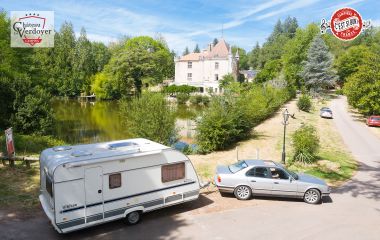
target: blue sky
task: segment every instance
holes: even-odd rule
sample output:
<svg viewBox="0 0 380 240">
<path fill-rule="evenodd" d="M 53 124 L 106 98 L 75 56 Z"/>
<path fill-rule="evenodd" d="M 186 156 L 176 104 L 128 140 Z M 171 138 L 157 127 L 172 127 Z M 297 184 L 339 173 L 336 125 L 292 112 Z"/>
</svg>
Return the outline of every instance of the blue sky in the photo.
<svg viewBox="0 0 380 240">
<path fill-rule="evenodd" d="M 180 54 L 187 45 L 191 51 L 197 42 L 202 49 L 216 37 L 220 38 L 222 34 L 222 25 L 224 38 L 229 43 L 240 46 L 249 51 L 258 41 L 261 45 L 269 35 L 278 18 L 282 20 L 289 16 L 296 17 L 300 25 L 304 26 L 311 22 L 320 22 L 321 18 L 330 18 L 332 13 L 338 8 L 346 6 L 356 8 L 365 20 L 371 19 L 374 26 L 380 26 L 380 1 L 372 0 L 352 0 L 348 1 L 316 0 L 263 0 L 259 1 L 237 0 L 194 0 L 190 1 L 180 0 L 171 1 L 167 0 L 120 0 L 98 1 L 70 0 L 58 1 L 59 0 L 10 1 L 1 1 L 0 7 L 8 11 L 36 10 L 47 11 L 55 11 L 55 28 L 58 30 L 63 21 L 69 21 L 73 23 L 75 32 L 79 33 L 81 27 L 85 27 L 88 37 L 92 40 L 108 43 L 124 35 L 134 36 L 141 35 L 157 36 L 159 32 L 168 42 L 169 47 Z"/>
</svg>

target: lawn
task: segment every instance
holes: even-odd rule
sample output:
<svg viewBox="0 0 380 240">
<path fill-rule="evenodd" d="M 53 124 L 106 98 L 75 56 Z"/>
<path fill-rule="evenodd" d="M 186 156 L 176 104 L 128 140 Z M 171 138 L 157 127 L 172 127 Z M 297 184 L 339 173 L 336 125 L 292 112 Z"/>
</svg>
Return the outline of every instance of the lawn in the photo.
<svg viewBox="0 0 380 240">
<path fill-rule="evenodd" d="M 39 173 L 39 163 L 37 162 L 32 163 L 30 168 L 28 168 L 20 161 L 16 161 L 14 167 L 10 167 L 8 164 L 6 165 L 0 163 L 0 209 L 26 211 L 34 209 L 39 203 L 38 197 L 40 176 Z M 38 156 L 41 151 L 46 148 L 59 145 L 64 145 L 63 141 L 55 139 L 49 136 L 45 136 L 15 135 L 15 144 L 16 154 L 24 156 L 28 155 L 31 156 Z M 0 151 L 5 152 L 5 141 L 4 136 L 0 136 Z"/>
</svg>

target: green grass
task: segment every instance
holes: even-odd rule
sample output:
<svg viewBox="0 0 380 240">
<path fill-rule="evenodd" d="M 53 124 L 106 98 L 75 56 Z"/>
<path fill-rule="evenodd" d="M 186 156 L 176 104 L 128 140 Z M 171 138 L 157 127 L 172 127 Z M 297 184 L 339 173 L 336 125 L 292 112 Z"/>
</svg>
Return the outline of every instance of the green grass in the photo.
<svg viewBox="0 0 380 240">
<path fill-rule="evenodd" d="M 17 162 L 14 167 L 0 165 L 0 204 L 1 208 L 8 208 L 20 210 L 28 210 L 33 209 L 38 206 L 39 180 L 39 163 L 35 163 L 31 164 L 31 168 L 27 168 L 19 162 Z"/>
<path fill-rule="evenodd" d="M 31 210 L 38 206 L 39 181 L 40 177 L 39 172 L 39 163 L 34 161 L 31 165 L 31 168 L 27 168 L 21 161 L 16 161 L 14 168 L 8 165 L 4 166 L 0 161 L 0 208 L 7 209 L 11 209 L 20 211 Z M 29 155 L 38 156 L 43 149 L 64 144 L 66 143 L 50 136 L 22 135 L 15 135 L 15 143 L 16 155 Z M 0 151 L 6 152 L 6 149 L 4 136 L 0 136 Z"/>
<path fill-rule="evenodd" d="M 311 164 L 307 165 L 296 163 L 292 163 L 289 167 L 289 169 L 295 171 L 299 172 L 303 172 L 320 178 L 325 180 L 329 183 L 333 185 L 337 185 L 342 182 L 350 179 L 355 172 L 357 168 L 357 163 L 350 154 L 341 151 L 337 151 L 321 150 L 319 153 L 318 159 L 323 159 L 335 163 L 339 165 L 339 171 L 333 171 L 323 166 L 316 164 Z"/>
<path fill-rule="evenodd" d="M 41 151 L 47 148 L 55 146 L 63 145 L 66 143 L 63 141 L 55 138 L 51 136 L 28 135 L 15 135 L 14 138 L 15 147 L 17 156 L 18 155 L 39 155 Z M 0 150 L 4 153 L 6 152 L 5 137 L 4 135 L 0 136 Z"/>
</svg>

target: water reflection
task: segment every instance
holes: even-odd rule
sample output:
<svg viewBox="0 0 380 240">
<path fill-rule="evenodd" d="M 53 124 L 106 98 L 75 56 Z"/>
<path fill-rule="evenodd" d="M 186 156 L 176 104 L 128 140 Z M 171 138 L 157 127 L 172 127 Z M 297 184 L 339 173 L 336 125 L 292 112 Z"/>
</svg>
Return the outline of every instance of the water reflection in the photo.
<svg viewBox="0 0 380 240">
<path fill-rule="evenodd" d="M 128 131 L 122 124 L 122 119 L 119 113 L 119 105 L 118 101 L 112 101 L 82 102 L 75 100 L 66 100 L 56 99 L 51 102 L 53 107 L 57 121 L 53 134 L 57 137 L 71 144 L 84 143 L 89 143 L 107 141 L 130 138 Z M 176 124 L 181 140 L 191 143 L 195 134 L 195 118 L 203 111 L 203 107 L 195 107 L 179 106 L 174 108 L 177 117 Z"/>
</svg>

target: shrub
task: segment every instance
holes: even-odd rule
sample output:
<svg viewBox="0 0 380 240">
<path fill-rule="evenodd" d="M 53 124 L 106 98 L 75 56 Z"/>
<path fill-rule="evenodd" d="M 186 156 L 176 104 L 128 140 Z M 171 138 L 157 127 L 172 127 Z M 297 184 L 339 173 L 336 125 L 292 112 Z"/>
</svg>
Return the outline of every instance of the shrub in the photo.
<svg viewBox="0 0 380 240">
<path fill-rule="evenodd" d="M 180 104 L 186 104 L 186 103 L 189 99 L 190 98 L 189 94 L 185 93 L 179 93 L 176 95 L 177 103 Z"/>
<path fill-rule="evenodd" d="M 163 92 L 169 94 L 184 93 L 189 94 L 193 92 L 197 92 L 198 90 L 198 88 L 193 86 L 187 85 L 181 85 L 179 86 L 175 85 L 171 85 L 166 87 L 163 89 Z"/>
<path fill-rule="evenodd" d="M 202 96 L 200 95 L 194 95 L 190 97 L 190 103 L 194 105 L 201 104 L 202 102 Z"/>
<path fill-rule="evenodd" d="M 40 154 L 41 151 L 47 148 L 48 148 L 61 145 L 65 145 L 65 142 L 61 140 L 55 138 L 51 136 L 29 135 L 25 135 L 15 134 L 14 138 L 14 142 L 17 156 L 18 155 L 31 154 Z M 5 137 L 4 136 L 0 136 L 0 146 L 2 153 L 6 153 Z"/>
<path fill-rule="evenodd" d="M 30 94 L 26 95 L 24 101 L 20 104 L 14 117 L 15 128 L 18 132 L 26 134 L 30 134 L 34 133 L 36 134 L 45 135 L 51 133 L 53 126 L 54 122 L 53 111 L 49 103 L 51 98 L 50 94 L 41 88 L 37 87 L 32 90 Z"/>
<path fill-rule="evenodd" d="M 198 95 L 194 95 L 190 97 L 190 103 L 194 105 L 199 105 L 203 104 L 204 105 L 208 105 L 210 101 L 210 98 L 207 96 Z"/>
<path fill-rule="evenodd" d="M 133 98 L 131 101 L 125 100 L 120 101 L 120 109 L 124 124 L 128 129 L 132 137 L 138 137 L 147 138 L 151 140 L 159 142 L 166 145 L 170 145 L 170 142 L 177 138 L 177 132 L 175 128 L 175 116 L 170 106 L 165 99 L 164 96 L 158 93 L 149 93 L 144 93 L 138 98 Z"/>
<path fill-rule="evenodd" d="M 292 134 L 292 145 L 294 153 L 293 158 L 294 161 L 296 161 L 304 163 L 309 163 L 313 162 L 316 158 L 316 154 L 319 148 L 319 139 L 316 130 L 313 126 L 308 125 L 304 125 L 301 127 Z"/>
<path fill-rule="evenodd" d="M 210 97 L 204 95 L 203 97 L 202 95 L 202 101 L 203 105 L 208 105 L 210 101 Z"/>
<path fill-rule="evenodd" d="M 311 100 L 309 96 L 305 94 L 302 94 L 299 99 L 298 98 L 297 105 L 298 109 L 302 111 L 309 112 L 311 108 L 312 105 Z"/>
</svg>

